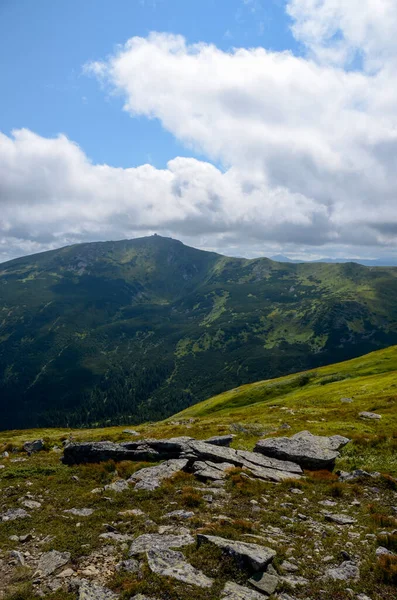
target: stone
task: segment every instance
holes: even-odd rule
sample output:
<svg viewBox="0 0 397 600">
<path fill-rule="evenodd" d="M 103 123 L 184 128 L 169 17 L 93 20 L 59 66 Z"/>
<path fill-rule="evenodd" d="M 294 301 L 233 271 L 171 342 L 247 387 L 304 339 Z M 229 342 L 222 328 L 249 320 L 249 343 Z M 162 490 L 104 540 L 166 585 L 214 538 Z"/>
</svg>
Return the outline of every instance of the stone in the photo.
<svg viewBox="0 0 397 600">
<path fill-rule="evenodd" d="M 25 559 L 22 553 L 16 550 L 12 550 L 11 552 L 10 550 L 10 556 L 14 559 L 16 560 L 17 564 L 21 566 L 25 566 Z"/>
<path fill-rule="evenodd" d="M 78 600 L 115 600 L 118 598 L 117 594 L 106 588 L 96 584 L 83 580 L 79 588 L 79 593 Z"/>
<path fill-rule="evenodd" d="M 381 546 L 377 548 L 375 553 L 377 557 L 385 555 L 394 556 L 396 555 L 391 551 L 384 547 L 381 547 Z"/>
<path fill-rule="evenodd" d="M 289 561 L 284 560 L 281 564 L 280 567 L 283 572 L 289 573 L 293 573 L 298 571 L 299 569 L 296 565 Z"/>
<path fill-rule="evenodd" d="M 156 466 L 144 468 L 138 471 L 131 476 L 128 481 L 130 483 L 135 483 L 135 490 L 145 490 L 152 491 L 161 486 L 163 480 L 169 478 L 178 472 L 182 471 L 188 465 L 188 460 L 184 459 L 171 459 Z"/>
<path fill-rule="evenodd" d="M 17 519 L 30 518 L 30 516 L 24 509 L 18 508 L 16 509 L 10 509 L 5 513 L 1 516 L 3 522 L 17 520 Z"/>
<path fill-rule="evenodd" d="M 139 436 L 140 434 L 140 433 L 134 430 L 130 429 L 126 429 L 122 431 L 124 432 L 123 433 L 134 436 Z"/>
<path fill-rule="evenodd" d="M 159 460 L 159 454 L 154 450 L 148 446 L 138 442 L 122 444 L 118 444 L 108 441 L 97 442 L 70 443 L 65 446 L 62 462 L 67 465 L 71 465 L 83 463 L 94 463 L 112 460 L 116 461 L 131 460 Z"/>
<path fill-rule="evenodd" d="M 280 577 L 280 582 L 288 585 L 294 588 L 307 585 L 309 584 L 309 582 L 306 578 L 294 575 L 288 575 Z"/>
<path fill-rule="evenodd" d="M 58 578 L 69 578 L 74 576 L 75 574 L 75 572 L 70 568 L 64 570 L 57 575 Z"/>
<path fill-rule="evenodd" d="M 239 585 L 233 582 L 228 582 L 225 586 L 222 591 L 221 600 L 264 600 L 263 594 L 251 589 L 244 586 Z"/>
<path fill-rule="evenodd" d="M 204 588 L 212 587 L 213 581 L 206 576 L 187 562 L 183 554 L 179 551 L 163 549 L 152 549 L 147 552 L 148 565 L 152 572 L 166 577 L 170 577 L 191 585 L 195 585 Z"/>
<path fill-rule="evenodd" d="M 60 552 L 53 550 L 41 555 L 38 563 L 37 570 L 37 574 L 43 576 L 47 576 L 53 573 L 58 569 L 66 564 L 70 561 L 71 555 L 69 552 Z"/>
<path fill-rule="evenodd" d="M 328 569 L 325 574 L 325 578 L 330 579 L 337 581 L 342 581 L 351 580 L 358 581 L 360 576 L 359 569 L 355 563 L 351 561 L 344 561 L 340 566 L 333 568 Z"/>
<path fill-rule="evenodd" d="M 116 565 L 116 571 L 124 571 L 132 573 L 136 573 L 140 571 L 141 566 L 139 562 L 137 560 L 133 559 L 128 559 L 120 562 Z"/>
<path fill-rule="evenodd" d="M 24 500 L 23 502 L 22 500 L 22 505 L 26 508 L 33 510 L 33 509 L 37 509 L 41 507 L 41 503 L 36 501 L 30 500 Z"/>
<path fill-rule="evenodd" d="M 321 469 L 334 469 L 335 461 L 339 454 L 338 450 L 345 446 L 350 440 L 347 438 L 337 435 L 329 437 L 325 436 L 316 436 L 307 431 L 303 431 L 290 437 L 270 438 L 259 440 L 255 447 L 254 451 L 269 457 L 277 459 L 291 461 L 306 469 L 316 470 Z"/>
<path fill-rule="evenodd" d="M 118 514 L 119 516 L 124 517 L 141 517 L 146 516 L 144 512 L 140 509 L 129 509 L 131 510 L 120 511 Z"/>
<path fill-rule="evenodd" d="M 170 518 L 171 519 L 189 519 L 193 517 L 194 516 L 194 512 L 190 511 L 180 510 L 175 510 L 163 516 L 162 519 Z"/>
<path fill-rule="evenodd" d="M 194 544 L 195 540 L 190 534 L 174 535 L 162 534 L 143 534 L 134 540 L 129 550 L 129 556 L 135 556 L 150 550 L 160 550 L 174 548 L 179 548 Z"/>
<path fill-rule="evenodd" d="M 326 513 L 324 518 L 328 521 L 333 522 L 340 525 L 345 525 L 354 524 L 357 520 L 347 515 L 341 514 L 336 514 Z"/>
<path fill-rule="evenodd" d="M 341 402 L 344 403 L 352 403 L 353 401 L 353 399 L 351 398 L 344 397 L 346 398 L 341 398 Z"/>
<path fill-rule="evenodd" d="M 225 478 L 227 473 L 227 470 L 236 467 L 232 463 L 224 462 L 220 463 L 216 463 L 209 461 L 197 461 L 193 463 L 192 470 L 195 476 L 200 479 L 207 480 L 217 480 Z"/>
<path fill-rule="evenodd" d="M 198 546 L 205 542 L 215 545 L 229 555 L 235 558 L 240 563 L 247 565 L 255 570 L 255 571 L 264 570 L 276 555 L 275 551 L 267 547 L 256 544 L 225 539 L 217 536 L 198 534 L 197 537 Z"/>
<path fill-rule="evenodd" d="M 375 420 L 379 420 L 382 418 L 381 415 L 375 413 L 364 411 L 359 413 L 359 418 L 364 419 Z"/>
<path fill-rule="evenodd" d="M 23 450 L 29 454 L 43 450 L 44 446 L 45 446 L 44 441 L 43 439 L 36 439 L 38 440 L 30 441 L 26 441 L 23 446 Z"/>
<path fill-rule="evenodd" d="M 275 592 L 277 587 L 279 583 L 279 579 L 277 576 L 270 574 L 266 572 L 260 572 L 253 575 L 248 581 L 250 584 L 261 592 L 269 596 Z"/>
<path fill-rule="evenodd" d="M 229 447 L 235 436 L 236 435 L 230 434 L 226 435 L 220 436 L 214 436 L 203 441 L 206 442 L 204 443 L 211 444 L 217 446 Z"/>
<path fill-rule="evenodd" d="M 100 536 L 98 537 L 102 539 L 107 539 L 113 541 L 117 543 L 122 543 L 131 542 L 134 538 L 135 537 L 131 534 L 122 534 L 115 532 L 109 532 L 98 535 Z"/>
<path fill-rule="evenodd" d="M 129 489 L 129 485 L 128 485 L 127 481 L 120 479 L 113 483 L 104 486 L 104 490 L 115 491 L 113 492 L 119 493 L 123 492 Z"/>
<path fill-rule="evenodd" d="M 94 509 L 88 508 L 82 508 L 80 509 L 74 508 L 70 509 L 69 509 L 62 511 L 65 513 L 80 517 L 86 517 L 90 516 L 94 513 Z"/>
</svg>

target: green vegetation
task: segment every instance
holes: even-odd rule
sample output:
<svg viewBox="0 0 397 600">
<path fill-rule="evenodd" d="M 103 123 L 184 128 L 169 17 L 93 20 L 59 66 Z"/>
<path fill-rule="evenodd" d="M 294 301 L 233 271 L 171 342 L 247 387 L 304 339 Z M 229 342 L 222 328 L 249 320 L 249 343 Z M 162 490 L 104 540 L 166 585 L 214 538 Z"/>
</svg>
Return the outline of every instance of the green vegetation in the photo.
<svg viewBox="0 0 397 600">
<path fill-rule="evenodd" d="M 155 236 L 130 241 L 83 244 L 19 259 L 0 265 L 0 429 L 55 425 L 62 427 L 103 426 L 128 422 L 135 424 L 163 418 L 223 391 L 262 379 L 319 367 L 358 356 L 369 351 L 397 343 L 397 268 L 369 268 L 354 264 L 281 264 L 264 258 L 252 260 L 230 258 L 190 248 L 174 240 Z M 341 376 L 330 372 L 324 375 L 322 397 L 332 378 Z M 280 393 L 274 389 L 268 391 L 268 400 Z"/>
</svg>

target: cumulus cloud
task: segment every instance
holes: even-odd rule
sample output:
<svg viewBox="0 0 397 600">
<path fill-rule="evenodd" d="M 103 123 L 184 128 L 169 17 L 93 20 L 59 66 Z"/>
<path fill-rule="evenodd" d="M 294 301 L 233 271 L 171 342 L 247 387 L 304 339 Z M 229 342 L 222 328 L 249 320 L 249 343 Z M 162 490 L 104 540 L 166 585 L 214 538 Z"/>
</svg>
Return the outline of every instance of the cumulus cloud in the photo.
<svg viewBox="0 0 397 600">
<path fill-rule="evenodd" d="M 155 231 L 167 233 L 198 245 L 250 255 L 262 248 L 340 246 L 358 256 L 358 248 L 397 245 L 397 108 L 394 78 L 390 76 L 396 63 L 397 3 L 385 0 L 290 0 L 286 8 L 293 19 L 293 33 L 306 47 L 306 56 L 295 56 L 289 52 L 270 52 L 263 48 L 239 49 L 225 52 L 210 44 L 189 45 L 183 36 L 153 33 L 146 38 L 134 37 L 105 60 L 88 64 L 84 69 L 124 99 L 124 108 L 130 115 L 158 119 L 164 127 L 187 146 L 200 151 L 214 163 L 175 157 L 163 171 L 148 165 L 127 169 L 92 164 L 82 150 L 63 135 L 49 140 L 22 129 L 10 136 L 0 135 L 0 249 L 5 240 L 51 247 L 72 241 L 119 238 Z M 358 70 L 351 68 L 360 53 L 364 66 Z"/>
</svg>

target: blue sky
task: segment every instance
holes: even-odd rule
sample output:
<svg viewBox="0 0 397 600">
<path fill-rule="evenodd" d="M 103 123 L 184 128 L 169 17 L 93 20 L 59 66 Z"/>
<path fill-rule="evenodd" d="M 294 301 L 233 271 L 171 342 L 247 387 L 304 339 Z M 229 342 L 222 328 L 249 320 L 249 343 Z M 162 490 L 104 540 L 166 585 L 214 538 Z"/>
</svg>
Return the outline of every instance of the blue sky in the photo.
<svg viewBox="0 0 397 600">
<path fill-rule="evenodd" d="M 129 238 L 156 233 L 174 237 L 194 246 L 227 254 L 251 257 L 278 254 L 307 259 L 325 257 L 397 258 L 397 94 L 394 82 L 397 64 L 397 3 L 383 0 L 158 0 L 0 0 L 0 69 L 2 88 L 0 99 L 0 261 L 77 242 Z"/>
<path fill-rule="evenodd" d="M 107 0 L 0 0 L 0 46 L 2 87 L 9 92 L 0 96 L 0 130 L 8 134 L 15 128 L 28 128 L 43 136 L 54 136 L 61 132 L 79 144 L 94 162 L 123 167 L 136 166 L 148 162 L 161 169 L 175 156 L 192 156 L 192 152 L 177 141 L 173 135 L 165 131 L 158 120 L 143 117 L 132 119 L 123 111 L 120 97 L 104 94 L 95 80 L 82 73 L 82 66 L 89 61 L 102 59 L 112 52 L 117 44 L 122 44 L 135 35 L 145 37 L 152 31 L 169 32 L 183 34 L 190 43 L 203 42 L 212 43 L 225 50 L 234 47 L 248 47 L 262 45 L 275 50 L 293 49 L 298 52 L 298 45 L 291 34 L 283 0 L 267 0 L 264 4 L 239 0 L 115 0 L 111 2 Z"/>
</svg>

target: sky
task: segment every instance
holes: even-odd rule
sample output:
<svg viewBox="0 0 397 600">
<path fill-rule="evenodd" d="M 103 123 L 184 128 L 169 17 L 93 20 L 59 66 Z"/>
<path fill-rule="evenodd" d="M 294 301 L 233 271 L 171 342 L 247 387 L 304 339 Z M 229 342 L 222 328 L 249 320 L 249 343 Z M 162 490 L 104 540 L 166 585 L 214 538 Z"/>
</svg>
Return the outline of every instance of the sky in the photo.
<svg viewBox="0 0 397 600">
<path fill-rule="evenodd" d="M 0 0 L 0 261 L 78 242 L 131 238 L 156 233 L 177 238 L 190 245 L 227 254 L 248 257 L 285 254 L 293 258 L 313 259 L 323 257 L 397 258 L 397 1 L 389 0 L 164 0 Z"/>
</svg>

